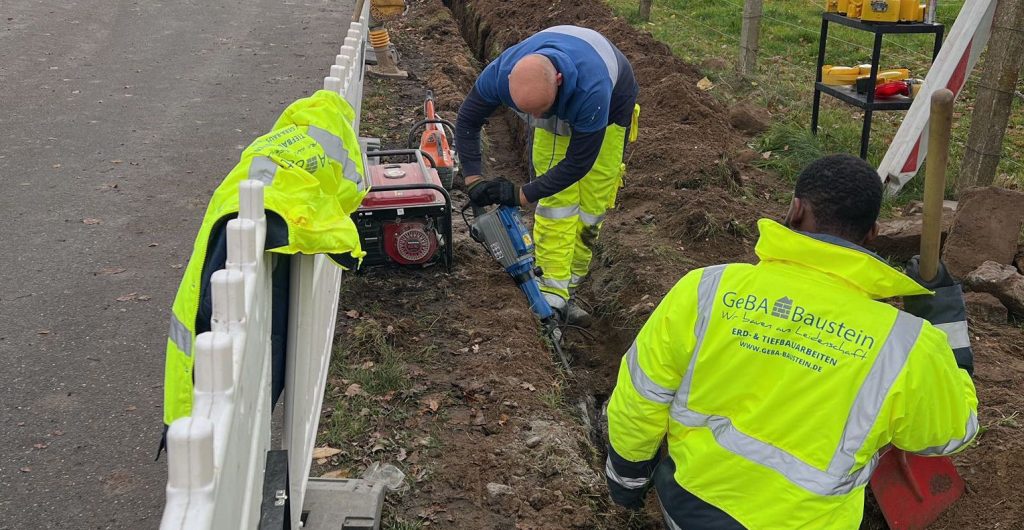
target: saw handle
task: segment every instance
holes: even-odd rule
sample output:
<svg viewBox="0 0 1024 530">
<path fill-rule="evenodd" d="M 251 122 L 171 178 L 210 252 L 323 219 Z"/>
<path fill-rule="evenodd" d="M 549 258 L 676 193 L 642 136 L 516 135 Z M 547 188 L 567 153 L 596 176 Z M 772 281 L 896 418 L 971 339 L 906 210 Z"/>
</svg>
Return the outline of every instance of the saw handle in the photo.
<svg viewBox="0 0 1024 530">
<path fill-rule="evenodd" d="M 949 147 L 951 132 L 954 95 L 949 89 L 944 88 L 934 92 L 931 97 L 931 113 L 928 126 L 929 132 L 923 205 L 923 214 L 920 255 L 920 278 L 928 283 L 935 278 L 938 272 L 941 244 L 941 226 L 946 173 L 949 157 Z"/>
</svg>

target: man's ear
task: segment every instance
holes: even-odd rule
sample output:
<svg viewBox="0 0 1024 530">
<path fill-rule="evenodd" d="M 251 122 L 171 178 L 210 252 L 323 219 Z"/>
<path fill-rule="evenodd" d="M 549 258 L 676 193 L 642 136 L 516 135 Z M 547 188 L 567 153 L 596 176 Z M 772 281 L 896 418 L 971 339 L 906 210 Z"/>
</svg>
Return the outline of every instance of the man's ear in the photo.
<svg viewBox="0 0 1024 530">
<path fill-rule="evenodd" d="M 555 80 L 556 78 L 556 86 L 561 86 L 563 79 L 563 75 L 560 73 L 556 73 Z"/>
<path fill-rule="evenodd" d="M 801 199 L 794 197 L 791 201 L 789 209 L 783 221 L 784 225 L 789 228 L 794 229 L 799 225 L 802 220 L 804 213 L 804 206 Z"/>
<path fill-rule="evenodd" d="M 865 237 L 861 243 L 861 246 L 867 246 L 875 240 L 878 235 L 880 228 L 880 224 L 876 221 L 871 227 Z"/>
</svg>

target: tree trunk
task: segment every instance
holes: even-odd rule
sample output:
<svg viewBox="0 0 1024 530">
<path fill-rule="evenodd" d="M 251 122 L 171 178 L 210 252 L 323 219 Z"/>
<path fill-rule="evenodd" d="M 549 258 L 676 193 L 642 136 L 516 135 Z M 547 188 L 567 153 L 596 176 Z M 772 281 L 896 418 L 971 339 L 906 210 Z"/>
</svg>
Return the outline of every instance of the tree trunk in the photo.
<svg viewBox="0 0 1024 530">
<path fill-rule="evenodd" d="M 985 58 L 972 117 L 972 122 L 957 184 L 958 190 L 963 190 L 969 187 L 991 185 L 994 180 L 1001 155 L 1003 140 L 1014 100 L 1015 87 L 1024 61 L 1024 0 L 999 0 L 993 20 L 992 32 Z"/>
<path fill-rule="evenodd" d="M 642 21 L 647 22 L 650 20 L 651 11 L 653 3 L 653 0 L 640 0 L 639 7 L 639 16 Z"/>
</svg>

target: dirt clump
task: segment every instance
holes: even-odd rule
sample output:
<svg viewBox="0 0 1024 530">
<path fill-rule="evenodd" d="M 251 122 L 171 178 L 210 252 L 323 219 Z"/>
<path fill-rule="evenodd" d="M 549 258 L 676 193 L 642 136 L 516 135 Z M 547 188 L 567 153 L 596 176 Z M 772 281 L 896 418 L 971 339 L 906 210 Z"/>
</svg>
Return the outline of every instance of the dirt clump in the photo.
<svg viewBox="0 0 1024 530">
<path fill-rule="evenodd" d="M 1018 242 L 1024 222 L 1024 193 L 1001 188 L 988 187 L 967 189 L 961 195 L 952 229 L 943 251 L 943 258 L 953 276 L 962 278 L 986 261 L 994 261 L 1001 264 L 1011 265 L 1018 249 Z"/>
<path fill-rule="evenodd" d="M 729 113 L 729 123 L 736 129 L 751 135 L 759 134 L 767 130 L 770 125 L 771 117 L 767 110 L 747 103 L 739 103 L 730 108 Z"/>
</svg>

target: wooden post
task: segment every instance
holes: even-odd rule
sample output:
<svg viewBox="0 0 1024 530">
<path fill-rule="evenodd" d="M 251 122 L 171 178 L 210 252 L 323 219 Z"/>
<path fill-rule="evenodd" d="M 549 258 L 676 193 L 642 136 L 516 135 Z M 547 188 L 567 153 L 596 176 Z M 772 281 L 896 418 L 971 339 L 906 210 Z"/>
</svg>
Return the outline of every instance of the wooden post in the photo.
<svg viewBox="0 0 1024 530">
<path fill-rule="evenodd" d="M 650 20 L 651 11 L 653 4 L 653 0 L 640 0 L 639 5 L 639 15 L 640 19 L 644 22 L 649 22 Z"/>
<path fill-rule="evenodd" d="M 747 76 L 752 75 L 756 70 L 756 63 L 758 52 L 758 44 L 762 13 L 762 0 L 745 0 L 742 18 L 742 24 L 740 44 L 740 54 L 737 68 L 740 75 Z"/>
<path fill-rule="evenodd" d="M 996 8 L 992 28 L 992 32 L 979 82 L 973 113 L 973 118 L 966 145 L 957 186 L 960 191 L 973 186 L 984 186 L 991 185 L 995 177 L 1002 149 L 1003 140 L 1013 102 L 1015 87 L 1024 62 L 1024 0 L 1000 0 Z"/>
<path fill-rule="evenodd" d="M 923 199 L 923 210 L 920 263 L 920 278 L 926 281 L 934 279 L 938 271 L 941 241 L 941 223 L 946 177 L 946 167 L 948 163 L 954 95 L 949 89 L 943 88 L 932 93 L 924 194 Z"/>
</svg>

